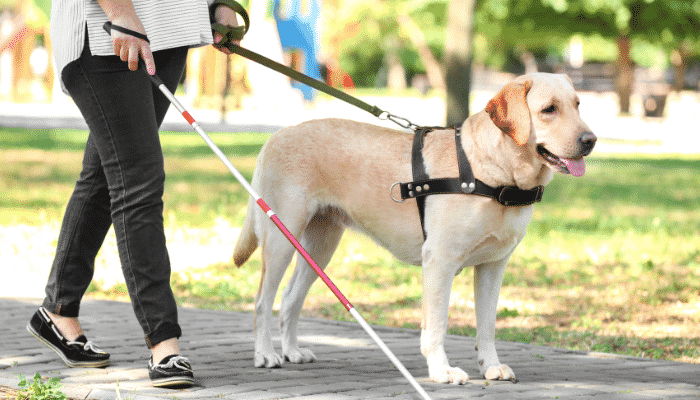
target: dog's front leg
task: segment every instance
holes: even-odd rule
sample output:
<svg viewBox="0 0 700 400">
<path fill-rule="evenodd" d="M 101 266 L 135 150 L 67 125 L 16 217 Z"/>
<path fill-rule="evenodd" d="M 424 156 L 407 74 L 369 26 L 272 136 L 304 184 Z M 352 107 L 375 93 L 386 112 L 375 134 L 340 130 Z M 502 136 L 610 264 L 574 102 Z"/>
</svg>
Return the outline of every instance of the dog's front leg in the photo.
<svg viewBox="0 0 700 400">
<path fill-rule="evenodd" d="M 425 251 L 423 267 L 423 311 L 421 341 L 421 352 L 426 357 L 429 370 L 429 376 L 434 381 L 440 383 L 466 384 L 469 378 L 467 373 L 459 368 L 450 367 L 444 348 L 444 341 L 447 328 L 450 293 L 455 273 L 457 268 L 450 267 L 440 255 L 431 255 L 431 251 Z"/>
<path fill-rule="evenodd" d="M 475 304 L 477 321 L 477 338 L 478 360 L 480 371 L 483 377 L 490 380 L 508 380 L 515 381 L 515 376 L 511 368 L 500 363 L 495 347 L 495 328 L 498 300 L 506 264 L 510 256 L 502 260 L 483 264 L 475 266 L 474 277 Z"/>
</svg>

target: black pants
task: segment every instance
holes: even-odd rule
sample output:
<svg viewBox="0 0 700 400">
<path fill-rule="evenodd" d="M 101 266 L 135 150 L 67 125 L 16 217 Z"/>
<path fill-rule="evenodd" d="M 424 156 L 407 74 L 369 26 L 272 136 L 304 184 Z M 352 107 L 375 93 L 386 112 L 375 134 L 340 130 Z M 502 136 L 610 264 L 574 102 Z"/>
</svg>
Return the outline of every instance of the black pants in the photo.
<svg viewBox="0 0 700 400">
<path fill-rule="evenodd" d="M 164 162 L 158 132 L 169 105 L 168 100 L 150 81 L 144 68 L 132 72 L 117 56 L 92 56 L 87 42 L 80 58 L 67 65 L 61 73 L 67 89 L 86 121 L 89 129 L 82 170 L 66 209 L 59 237 L 55 258 L 48 281 L 43 305 L 50 312 L 68 317 L 78 317 L 81 300 L 93 277 L 95 257 L 110 227 L 114 225 L 121 265 L 135 314 L 143 330 L 149 348 L 167 339 L 181 337 L 175 300 L 170 285 L 170 263 L 166 247 L 163 223 Z M 154 52 L 157 73 L 172 92 L 181 78 L 186 61 L 187 47 Z"/>
</svg>

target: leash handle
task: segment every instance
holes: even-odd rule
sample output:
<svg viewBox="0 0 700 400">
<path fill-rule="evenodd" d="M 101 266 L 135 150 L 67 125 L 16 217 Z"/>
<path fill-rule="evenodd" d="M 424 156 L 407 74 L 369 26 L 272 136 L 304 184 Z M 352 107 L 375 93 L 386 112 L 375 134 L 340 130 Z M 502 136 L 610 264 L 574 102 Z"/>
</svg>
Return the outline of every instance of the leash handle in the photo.
<svg viewBox="0 0 700 400">
<path fill-rule="evenodd" d="M 107 33 L 111 35 L 111 31 L 112 29 L 138 38 L 144 40 L 150 44 L 150 42 L 147 37 L 147 36 L 126 28 L 122 27 L 118 25 L 114 25 L 111 21 L 107 21 L 103 26 L 103 28 Z M 154 85 L 157 87 L 164 84 L 162 80 L 156 75 L 152 75 L 147 72 L 145 64 L 143 60 L 139 57 L 138 65 L 138 69 L 143 69 Z"/>
<path fill-rule="evenodd" d="M 145 41 L 150 45 L 150 41 L 146 35 L 140 33 L 123 27 L 118 25 L 112 24 L 112 21 L 108 21 L 103 25 L 103 29 L 108 32 L 107 33 L 111 35 L 111 31 L 112 29 L 125 34 L 133 36 L 137 38 Z"/>
<path fill-rule="evenodd" d="M 237 2 L 233 0 L 217 0 L 212 3 L 209 10 L 210 12 L 210 21 L 212 24 L 212 30 L 220 34 L 225 38 L 218 44 L 223 47 L 229 47 L 232 40 L 241 41 L 250 28 L 250 21 L 249 16 L 245 8 Z M 244 26 L 232 27 L 217 23 L 214 19 L 214 12 L 217 7 L 222 5 L 228 7 L 241 16 L 244 22 Z"/>
</svg>

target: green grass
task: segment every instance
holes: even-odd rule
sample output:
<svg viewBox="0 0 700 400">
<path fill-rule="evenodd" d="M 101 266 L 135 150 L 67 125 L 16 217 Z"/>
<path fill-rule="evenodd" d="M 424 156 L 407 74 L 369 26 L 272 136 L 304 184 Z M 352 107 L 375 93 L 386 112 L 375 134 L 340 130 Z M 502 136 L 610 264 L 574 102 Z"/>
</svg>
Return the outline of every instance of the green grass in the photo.
<svg viewBox="0 0 700 400">
<path fill-rule="evenodd" d="M 41 213 L 55 220 L 59 218 L 79 173 L 87 132 L 78 130 L 42 130 L 0 129 L 1 163 L 0 188 L 3 194 L 0 199 L 0 224 L 23 222 L 37 223 Z M 165 201 L 170 206 L 166 213 L 174 215 L 177 223 L 186 223 L 193 226 L 208 225 L 219 215 L 235 218 L 245 204 L 247 194 L 226 168 L 211 151 L 197 134 L 182 132 L 162 132 L 161 137 L 166 163 L 167 176 Z M 257 153 L 269 135 L 253 133 L 238 134 L 228 133 L 210 133 L 211 137 L 248 179 L 251 179 Z M 243 215 L 234 220 L 241 224 Z"/>
<path fill-rule="evenodd" d="M 559 175 L 546 188 L 543 202 L 535 206 L 535 212 L 526 237 L 513 256 L 507 269 L 500 298 L 497 335 L 499 339 L 590 351 L 597 351 L 693 362 L 700 361 L 697 331 L 700 320 L 700 162 L 693 156 L 652 155 L 594 156 L 587 161 L 587 174 L 580 179 Z M 59 220 L 78 174 L 86 132 L 76 131 L 0 129 L 0 226 L 18 224 L 38 225 Z M 421 268 L 403 264 L 366 238 L 350 232 L 343 240 L 326 272 L 371 324 L 419 328 L 421 316 Z M 221 216 L 239 227 L 245 214 L 247 194 L 195 133 L 164 132 L 161 136 L 166 160 L 166 225 L 209 228 Z M 173 288 L 180 304 L 205 308 L 251 311 L 260 276 L 260 259 L 257 254 L 240 270 L 225 262 L 173 274 Z M 455 278 L 451 299 L 449 333 L 474 335 L 475 320 L 470 269 Z M 252 176 L 256 155 L 269 135 L 214 133 L 212 137 L 248 179 Z M 325 286 L 317 282 L 312 288 L 303 315 L 340 320 L 352 319 Z M 89 296 L 124 299 L 125 287 L 118 285 L 107 290 L 93 284 Z M 290 266 L 283 285 L 292 273 Z"/>
</svg>

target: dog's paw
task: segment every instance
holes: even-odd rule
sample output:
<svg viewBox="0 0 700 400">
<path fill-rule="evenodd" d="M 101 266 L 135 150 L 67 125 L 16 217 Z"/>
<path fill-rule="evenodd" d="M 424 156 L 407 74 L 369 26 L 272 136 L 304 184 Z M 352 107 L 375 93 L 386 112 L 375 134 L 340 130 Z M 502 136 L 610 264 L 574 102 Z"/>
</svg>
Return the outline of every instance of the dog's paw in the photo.
<svg viewBox="0 0 700 400">
<path fill-rule="evenodd" d="M 274 352 L 265 353 L 259 352 L 255 354 L 254 363 L 255 367 L 260 368 L 276 368 L 281 367 L 284 362 L 283 358 L 278 354 Z"/>
<path fill-rule="evenodd" d="M 300 348 L 293 348 L 295 349 L 290 349 L 285 352 L 285 360 L 291 363 L 295 364 L 310 363 L 316 361 L 316 358 L 314 354 L 311 350 Z"/>
<path fill-rule="evenodd" d="M 466 372 L 459 368 L 448 367 L 446 368 L 434 373 L 431 372 L 430 377 L 432 380 L 438 383 L 447 383 L 461 385 L 467 384 L 469 378 Z"/>
<path fill-rule="evenodd" d="M 507 380 L 515 382 L 517 381 L 515 375 L 513 371 L 509 366 L 505 365 L 498 365 L 489 367 L 486 371 L 482 373 L 485 379 L 490 380 Z"/>
</svg>

